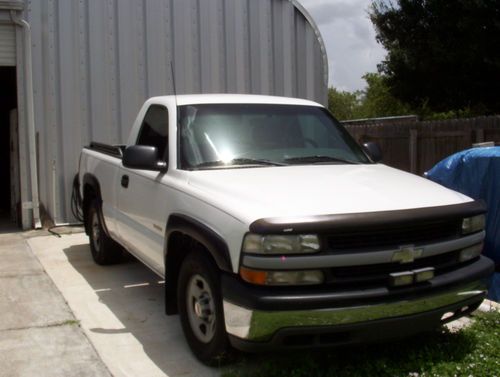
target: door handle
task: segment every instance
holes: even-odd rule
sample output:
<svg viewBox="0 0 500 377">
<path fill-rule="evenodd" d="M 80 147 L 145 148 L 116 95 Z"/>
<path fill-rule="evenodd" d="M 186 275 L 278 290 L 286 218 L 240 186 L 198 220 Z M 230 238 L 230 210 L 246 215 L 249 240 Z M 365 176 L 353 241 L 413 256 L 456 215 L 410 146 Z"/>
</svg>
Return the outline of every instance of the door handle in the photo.
<svg viewBox="0 0 500 377">
<path fill-rule="evenodd" d="M 125 188 L 128 188 L 129 182 L 129 176 L 127 175 L 123 175 L 121 179 L 121 186 Z"/>
</svg>

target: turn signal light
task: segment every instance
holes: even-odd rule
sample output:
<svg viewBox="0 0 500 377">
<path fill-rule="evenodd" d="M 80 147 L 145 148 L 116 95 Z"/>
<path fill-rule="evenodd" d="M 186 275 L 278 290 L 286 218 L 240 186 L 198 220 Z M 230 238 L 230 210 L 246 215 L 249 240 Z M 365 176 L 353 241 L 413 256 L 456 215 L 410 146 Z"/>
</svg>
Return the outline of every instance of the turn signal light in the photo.
<svg viewBox="0 0 500 377">
<path fill-rule="evenodd" d="M 267 272 L 265 271 L 254 270 L 243 267 L 241 267 L 240 270 L 240 275 L 242 279 L 249 283 L 261 285 L 265 285 L 267 280 Z"/>
<path fill-rule="evenodd" d="M 298 271 L 294 270 L 290 271 L 269 271 L 255 270 L 245 267 L 240 267 L 240 275 L 243 280 L 249 283 L 260 285 L 280 286 L 293 285 L 314 285 L 323 283 L 324 279 L 324 275 L 322 271 L 318 270 L 312 270 Z"/>
</svg>

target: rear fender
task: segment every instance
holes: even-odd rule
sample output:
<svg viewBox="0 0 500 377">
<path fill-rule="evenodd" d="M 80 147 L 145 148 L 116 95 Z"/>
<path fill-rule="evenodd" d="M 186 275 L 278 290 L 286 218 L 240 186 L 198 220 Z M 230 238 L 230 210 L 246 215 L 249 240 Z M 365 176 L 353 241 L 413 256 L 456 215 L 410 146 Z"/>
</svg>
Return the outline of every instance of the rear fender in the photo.
<svg viewBox="0 0 500 377">
<path fill-rule="evenodd" d="M 105 232 L 108 237 L 110 235 L 106 226 L 102 212 L 102 199 L 100 185 L 98 179 L 94 175 L 89 173 L 85 173 L 83 177 L 82 183 L 83 191 L 83 210 L 85 231 L 88 236 L 90 230 L 90 226 L 87 219 L 88 217 L 88 211 L 92 200 L 97 200 L 99 204 L 99 214 L 101 223 Z"/>
</svg>

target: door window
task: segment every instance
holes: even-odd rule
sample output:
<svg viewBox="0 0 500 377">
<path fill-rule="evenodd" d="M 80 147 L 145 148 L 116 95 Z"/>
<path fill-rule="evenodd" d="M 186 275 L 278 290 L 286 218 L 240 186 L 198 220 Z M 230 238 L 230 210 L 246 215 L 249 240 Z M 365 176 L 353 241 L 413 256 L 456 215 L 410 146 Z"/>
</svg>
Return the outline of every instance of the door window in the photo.
<svg viewBox="0 0 500 377">
<path fill-rule="evenodd" d="M 159 154 L 165 161 L 167 156 L 168 134 L 168 111 L 164 106 L 158 105 L 151 105 L 147 111 L 142 124 L 137 141 L 137 145 L 152 146 L 157 148 Z"/>
</svg>

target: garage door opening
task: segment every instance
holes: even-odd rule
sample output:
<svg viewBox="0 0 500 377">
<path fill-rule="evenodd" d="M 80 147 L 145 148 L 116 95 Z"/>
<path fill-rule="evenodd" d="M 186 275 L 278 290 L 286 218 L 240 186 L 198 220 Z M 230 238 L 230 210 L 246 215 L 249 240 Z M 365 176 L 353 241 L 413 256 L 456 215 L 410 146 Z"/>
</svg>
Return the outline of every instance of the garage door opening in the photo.
<svg viewBox="0 0 500 377">
<path fill-rule="evenodd" d="M 0 67 L 0 171 L 0 230 L 19 225 L 19 199 L 20 195 L 19 182 L 19 167 L 17 127 L 17 100 L 16 67 Z"/>
</svg>

